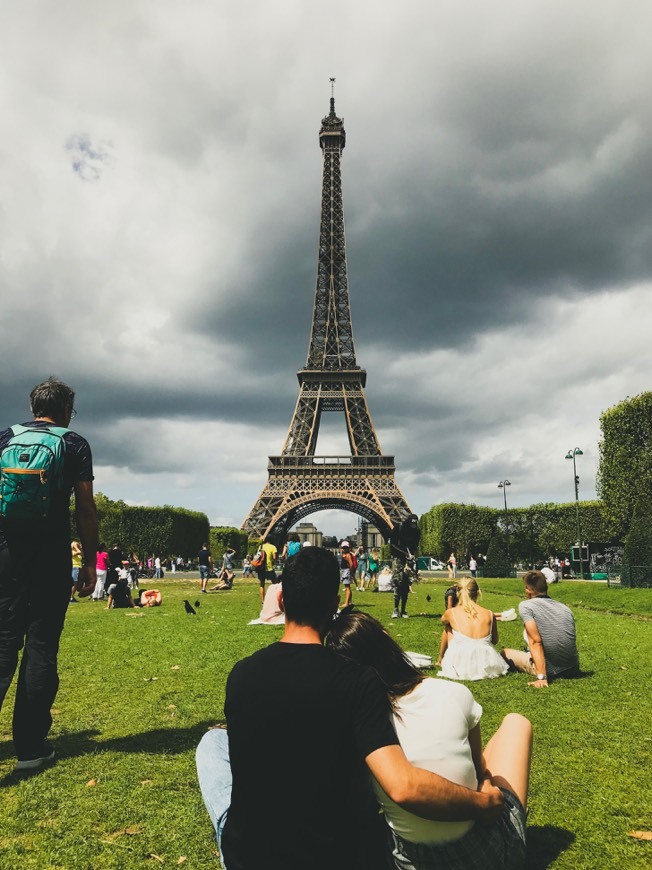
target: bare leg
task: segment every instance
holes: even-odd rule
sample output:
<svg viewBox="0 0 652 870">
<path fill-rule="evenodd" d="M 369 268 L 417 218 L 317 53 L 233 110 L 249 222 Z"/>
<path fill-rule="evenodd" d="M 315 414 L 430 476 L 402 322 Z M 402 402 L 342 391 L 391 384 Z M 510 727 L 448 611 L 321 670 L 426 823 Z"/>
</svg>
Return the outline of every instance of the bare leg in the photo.
<svg viewBox="0 0 652 870">
<path fill-rule="evenodd" d="M 345 585 L 345 593 L 344 608 L 350 605 L 352 601 L 352 594 L 350 585 Z"/>
<path fill-rule="evenodd" d="M 445 628 L 442 633 L 438 662 L 437 660 L 436 665 L 440 667 L 445 653 L 448 647 L 449 635 L 449 631 Z"/>
<path fill-rule="evenodd" d="M 532 747 L 532 725 L 528 719 L 516 713 L 510 713 L 503 720 L 499 728 L 488 743 L 484 751 L 484 758 L 487 771 L 491 776 L 493 785 L 510 789 L 518 798 L 526 809 Z"/>
</svg>

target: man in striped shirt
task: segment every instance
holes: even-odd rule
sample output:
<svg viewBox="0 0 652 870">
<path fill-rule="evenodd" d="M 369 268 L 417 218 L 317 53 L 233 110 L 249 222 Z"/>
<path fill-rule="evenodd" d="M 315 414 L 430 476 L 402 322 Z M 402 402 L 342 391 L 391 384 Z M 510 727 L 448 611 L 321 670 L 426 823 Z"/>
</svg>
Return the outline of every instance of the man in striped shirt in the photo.
<svg viewBox="0 0 652 870">
<path fill-rule="evenodd" d="M 524 623 L 524 635 L 529 649 L 525 652 L 512 649 L 503 649 L 501 654 L 514 669 L 533 675 L 537 679 L 527 684 L 536 688 L 547 688 L 550 680 L 560 677 L 576 676 L 579 670 L 579 658 L 576 643 L 576 633 L 574 617 L 567 605 L 549 598 L 547 578 L 539 571 L 529 571 L 524 575 L 525 590 L 527 599 L 519 604 L 519 613 Z"/>
</svg>

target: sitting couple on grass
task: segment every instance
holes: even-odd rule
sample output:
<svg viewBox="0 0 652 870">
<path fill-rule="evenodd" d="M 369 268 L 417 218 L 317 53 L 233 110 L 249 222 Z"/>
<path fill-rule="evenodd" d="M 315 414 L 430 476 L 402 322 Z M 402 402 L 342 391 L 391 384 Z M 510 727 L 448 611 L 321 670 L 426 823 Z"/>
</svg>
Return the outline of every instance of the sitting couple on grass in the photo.
<svg viewBox="0 0 652 870">
<path fill-rule="evenodd" d="M 485 870 L 522 867 L 525 855 L 525 819 L 532 737 L 529 720 L 513 713 L 507 716 L 483 752 L 479 724 L 482 711 L 465 686 L 422 676 L 378 622 L 365 614 L 348 611 L 333 619 L 338 607 L 339 567 L 334 555 L 323 549 L 311 546 L 289 560 L 283 573 L 281 602 L 287 616 L 282 640 L 237 663 L 227 680 L 225 710 L 228 730 L 210 730 L 196 749 L 200 788 L 217 835 L 222 863 L 229 870 L 306 870 L 374 870 L 387 867 L 415 869 L 480 866 Z M 385 814 L 379 815 L 374 793 Z"/>
</svg>

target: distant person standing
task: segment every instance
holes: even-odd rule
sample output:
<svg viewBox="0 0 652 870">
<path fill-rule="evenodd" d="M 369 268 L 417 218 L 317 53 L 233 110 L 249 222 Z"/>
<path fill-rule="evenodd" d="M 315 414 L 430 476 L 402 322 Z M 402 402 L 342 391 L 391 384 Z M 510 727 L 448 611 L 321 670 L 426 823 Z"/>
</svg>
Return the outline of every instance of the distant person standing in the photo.
<svg viewBox="0 0 652 870">
<path fill-rule="evenodd" d="M 350 546 L 348 541 L 342 541 L 340 545 L 341 549 L 340 562 L 340 576 L 345 592 L 343 607 L 349 606 L 352 602 L 352 595 L 351 586 L 355 581 L 355 574 L 356 562 L 354 554 L 350 551 Z"/>
<path fill-rule="evenodd" d="M 262 550 L 265 556 L 263 563 L 257 570 L 260 586 L 260 592 L 261 602 L 264 602 L 264 595 L 265 581 L 275 582 L 276 578 L 275 565 L 277 558 L 278 551 L 276 546 L 266 537 L 263 542 L 262 546 Z"/>
<path fill-rule="evenodd" d="M 200 590 L 203 594 L 207 592 L 206 587 L 209 576 L 212 566 L 212 559 L 210 551 L 208 548 L 208 543 L 203 543 L 198 555 L 198 561 L 200 577 Z"/>
<path fill-rule="evenodd" d="M 477 570 L 478 564 L 474 556 L 472 554 L 469 561 L 469 569 L 471 573 L 471 578 L 477 578 Z"/>
<path fill-rule="evenodd" d="M 369 551 L 368 569 L 369 579 L 366 588 L 373 590 L 376 585 L 378 573 L 380 565 L 380 552 L 378 548 L 374 547 Z"/>
<path fill-rule="evenodd" d="M 104 542 L 101 542 L 96 556 L 96 565 L 97 581 L 96 586 L 91 597 L 94 600 L 103 600 L 105 587 L 109 564 L 109 555 Z"/>
<path fill-rule="evenodd" d="M 449 579 L 456 579 L 456 572 L 457 564 L 455 552 L 453 551 L 449 556 L 447 563 L 447 566 L 449 575 Z"/>
<path fill-rule="evenodd" d="M 23 651 L 17 684 L 13 716 L 13 738 L 17 758 L 16 771 L 36 770 L 54 759 L 55 752 L 47 738 L 52 722 L 50 709 L 58 691 L 57 655 L 70 597 L 71 563 L 69 501 L 73 491 L 75 499 L 75 520 L 84 555 L 78 578 L 78 595 L 83 598 L 93 592 L 96 582 L 97 518 L 93 495 L 93 472 L 90 446 L 84 438 L 68 428 L 73 417 L 75 393 L 68 385 L 52 377 L 34 388 L 30 395 L 32 422 L 0 431 L 0 615 L 0 706 L 14 677 L 21 647 Z M 22 468 L 39 469 L 40 475 L 25 475 Z"/>
<path fill-rule="evenodd" d="M 358 591 L 364 591 L 364 586 L 365 582 L 368 578 L 369 572 L 369 555 L 365 546 L 361 545 L 357 549 L 355 554 L 357 561 Z"/>
<path fill-rule="evenodd" d="M 409 514 L 398 527 L 393 528 L 390 539 L 390 551 L 392 555 L 392 581 L 394 593 L 394 609 L 392 613 L 392 618 L 409 618 L 406 612 L 407 598 L 410 588 L 410 582 L 407 570 L 408 563 L 416 562 L 416 556 L 421 534 L 417 514 Z"/>
<path fill-rule="evenodd" d="M 81 545 L 78 540 L 72 540 L 71 545 L 72 571 L 72 585 L 70 603 L 78 603 L 78 601 L 75 597 L 80 569 L 81 569 L 83 553 Z"/>
</svg>

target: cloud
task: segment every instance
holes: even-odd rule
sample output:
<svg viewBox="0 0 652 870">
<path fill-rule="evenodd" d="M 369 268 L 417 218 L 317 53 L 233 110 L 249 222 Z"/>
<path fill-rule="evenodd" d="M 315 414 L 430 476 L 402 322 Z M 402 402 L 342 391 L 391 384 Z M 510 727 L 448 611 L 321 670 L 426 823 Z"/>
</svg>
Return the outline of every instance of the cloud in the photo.
<svg viewBox="0 0 652 870">
<path fill-rule="evenodd" d="M 99 181 L 105 168 L 111 162 L 109 148 L 104 143 L 93 144 L 89 135 L 85 133 L 78 133 L 70 136 L 65 144 L 65 148 L 70 154 L 72 168 L 74 173 L 84 182 L 95 182 Z"/>
<path fill-rule="evenodd" d="M 367 368 L 370 409 L 384 450 L 396 455 L 399 483 L 418 512 L 443 499 L 494 503 L 498 479 L 510 477 L 514 503 L 573 497 L 563 456 L 573 443 L 582 444 L 582 494 L 592 494 L 601 409 L 648 387 L 649 353 L 644 318 L 652 283 L 652 192 L 649 34 L 652 12 L 642 0 L 621 7 L 507 1 L 498 8 L 477 2 L 346 4 L 337 0 L 327 16 L 295 0 L 270 5 L 254 0 L 235 5 L 198 0 L 183 10 L 175 3 L 37 3 L 5 15 L 0 47 L 7 88 L 0 99 L 7 131 L 0 160 L 1 384 L 7 423 L 25 418 L 28 389 L 52 371 L 72 383 L 78 393 L 79 427 L 93 439 L 97 487 L 112 497 L 192 506 L 239 525 L 266 479 L 266 456 L 280 451 L 296 400 L 296 372 L 306 361 L 316 269 L 321 173 L 317 131 L 328 106 L 329 76 L 337 76 L 336 105 L 348 132 L 342 164 L 352 316 L 359 364 Z M 180 472 L 186 443 L 194 443 L 195 465 Z M 334 422 L 323 443 L 342 443 Z"/>
</svg>

